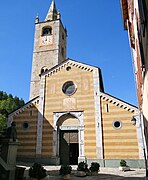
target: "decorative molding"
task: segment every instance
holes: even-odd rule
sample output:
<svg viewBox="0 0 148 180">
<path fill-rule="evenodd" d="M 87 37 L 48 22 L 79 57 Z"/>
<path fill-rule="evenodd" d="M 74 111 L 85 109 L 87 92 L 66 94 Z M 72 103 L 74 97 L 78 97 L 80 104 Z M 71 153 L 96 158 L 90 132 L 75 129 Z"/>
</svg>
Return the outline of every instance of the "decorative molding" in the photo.
<svg viewBox="0 0 148 180">
<path fill-rule="evenodd" d="M 135 107 L 125 102 L 110 95 L 100 92 L 100 95 L 101 99 L 105 100 L 113 104 L 115 104 L 115 105 L 120 107 L 128 111 L 133 112 L 138 111 L 138 108 Z"/>
<path fill-rule="evenodd" d="M 83 111 L 69 111 L 65 112 L 54 112 L 53 117 L 54 120 L 53 129 L 54 127 L 53 132 L 53 156 L 59 156 L 59 129 L 66 130 L 78 130 L 79 142 L 79 158 L 84 157 L 84 152 L 85 154 L 84 149 L 84 115 Z M 64 127 L 60 126 L 60 128 L 57 124 L 59 120 L 63 115 L 66 115 L 69 114 L 75 117 L 79 120 L 80 124 L 79 126 L 62 126 Z"/>
<path fill-rule="evenodd" d="M 49 76 L 48 77 L 61 70 L 64 68 L 68 67 L 69 66 L 77 67 L 78 68 L 86 71 L 93 72 L 93 71 L 95 67 L 91 66 L 81 63 L 68 59 L 69 60 L 64 61 L 63 63 L 59 65 L 54 67 L 55 68 L 50 69 L 41 75 L 45 76 Z"/>
</svg>

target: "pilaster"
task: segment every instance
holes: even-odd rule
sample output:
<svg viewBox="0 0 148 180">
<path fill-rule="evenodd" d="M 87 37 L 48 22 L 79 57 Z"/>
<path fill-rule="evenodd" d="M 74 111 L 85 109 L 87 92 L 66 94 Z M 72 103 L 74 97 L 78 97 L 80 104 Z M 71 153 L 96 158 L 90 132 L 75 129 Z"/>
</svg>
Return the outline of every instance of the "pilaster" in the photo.
<svg viewBox="0 0 148 180">
<path fill-rule="evenodd" d="M 103 159 L 103 150 L 102 135 L 102 127 L 101 118 L 100 99 L 100 86 L 99 77 L 99 73 L 98 69 L 94 69 L 93 73 L 94 83 L 94 97 L 95 103 L 94 101 L 95 105 L 95 113 L 96 129 L 96 154 L 98 159 Z"/>
<path fill-rule="evenodd" d="M 36 156 L 39 157 L 41 156 L 42 142 L 42 131 L 43 121 L 44 113 L 43 115 L 44 111 L 44 99 L 45 83 L 45 76 L 41 76 L 40 87 L 40 92 L 39 105 L 38 116 L 37 129 L 37 133 L 36 148 Z"/>
</svg>

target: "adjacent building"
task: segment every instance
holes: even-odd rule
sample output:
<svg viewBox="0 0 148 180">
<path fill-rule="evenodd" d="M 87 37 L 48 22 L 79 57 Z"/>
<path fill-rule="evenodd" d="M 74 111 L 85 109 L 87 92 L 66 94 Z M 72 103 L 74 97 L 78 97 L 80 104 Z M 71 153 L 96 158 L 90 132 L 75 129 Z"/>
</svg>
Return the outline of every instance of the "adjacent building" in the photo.
<svg viewBox="0 0 148 180">
<path fill-rule="evenodd" d="M 129 40 L 130 44 L 132 57 L 135 76 L 136 85 L 138 101 L 138 105 L 141 115 L 141 119 L 144 123 L 144 127 L 146 142 L 148 145 L 148 1 L 146 0 L 121 0 L 122 18 L 123 16 L 124 29 L 128 31 Z"/>
<path fill-rule="evenodd" d="M 98 161 L 101 166 L 113 166 L 118 167 L 121 159 L 126 159 L 129 165 L 135 167 L 144 167 L 144 153 L 143 149 L 144 141 L 142 130 L 143 127 L 139 120 L 136 125 L 131 124 L 131 120 L 133 116 L 139 117 L 139 113 L 138 108 L 111 95 L 107 94 L 104 90 L 101 69 L 72 59 L 66 59 L 66 44 L 67 32 L 62 23 L 54 1 L 52 2 L 44 22 L 39 21 L 39 17 L 36 17 L 35 27 L 34 48 L 33 54 L 30 96 L 30 100 L 24 106 L 10 114 L 8 124 L 16 120 L 18 137 L 21 144 L 18 150 L 18 159 L 22 161 L 37 161 L 52 164 L 78 164 L 78 162 L 87 160 L 87 162 Z"/>
</svg>

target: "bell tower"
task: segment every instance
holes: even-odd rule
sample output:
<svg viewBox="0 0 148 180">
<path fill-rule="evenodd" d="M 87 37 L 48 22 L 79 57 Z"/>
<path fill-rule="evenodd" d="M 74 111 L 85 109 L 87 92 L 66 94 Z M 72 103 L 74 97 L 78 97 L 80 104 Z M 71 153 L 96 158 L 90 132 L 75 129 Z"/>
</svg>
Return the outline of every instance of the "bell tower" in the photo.
<svg viewBox="0 0 148 180">
<path fill-rule="evenodd" d="M 57 12 L 56 6 L 54 0 L 52 0 L 51 4 L 46 17 L 44 21 L 42 22 L 39 21 L 39 17 L 37 15 L 36 19 L 35 24 L 34 47 L 32 63 L 32 69 L 30 87 L 30 100 L 34 98 L 39 95 L 40 81 L 40 74 L 64 61 L 66 58 L 66 41 L 67 33 L 65 28 L 64 28 L 60 18 L 60 14 L 61 13 Z"/>
</svg>

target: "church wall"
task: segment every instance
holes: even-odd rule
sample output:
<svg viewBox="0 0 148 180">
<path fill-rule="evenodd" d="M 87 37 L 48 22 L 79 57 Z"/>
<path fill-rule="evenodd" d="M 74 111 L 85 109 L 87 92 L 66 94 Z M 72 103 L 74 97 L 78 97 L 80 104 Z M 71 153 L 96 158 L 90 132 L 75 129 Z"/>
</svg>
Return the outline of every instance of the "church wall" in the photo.
<svg viewBox="0 0 148 180">
<path fill-rule="evenodd" d="M 126 109 L 125 109 L 105 100 L 101 99 L 102 118 L 103 138 L 104 155 L 104 159 L 139 159 L 139 153 L 138 142 L 137 137 L 136 126 L 132 125 L 131 120 L 134 113 L 131 112 Z M 121 128 L 117 129 L 113 127 L 113 122 L 116 121 L 120 121 L 121 123 Z"/>
<path fill-rule="evenodd" d="M 71 68 L 68 72 L 66 69 L 67 66 L 59 70 L 53 74 L 46 77 L 45 102 L 44 116 L 43 131 L 43 141 L 42 154 L 43 156 L 52 155 L 52 150 L 51 146 L 52 142 L 53 120 L 53 112 L 77 111 L 84 111 L 84 121 L 85 127 L 84 136 L 85 156 L 88 158 L 96 158 L 96 137 L 95 120 L 94 97 L 94 87 L 93 72 L 87 71 L 74 66 L 71 66 Z M 71 96 L 66 95 L 62 92 L 62 88 L 63 84 L 67 81 L 73 81 L 77 87 L 77 89 L 75 93 Z"/>
<path fill-rule="evenodd" d="M 13 121 L 17 122 L 16 123 L 17 137 L 20 144 L 19 148 L 18 146 L 18 151 L 17 156 L 20 157 L 27 157 L 27 158 L 31 157 L 35 157 L 35 155 L 36 149 L 35 151 L 36 145 L 36 139 L 37 131 L 36 129 L 37 125 L 37 121 L 38 111 L 36 107 L 37 106 L 33 106 L 28 108 L 21 112 L 17 115 L 13 117 Z M 27 123 L 25 127 L 25 125 L 24 123 Z M 28 127 L 27 126 L 28 123 Z"/>
</svg>

